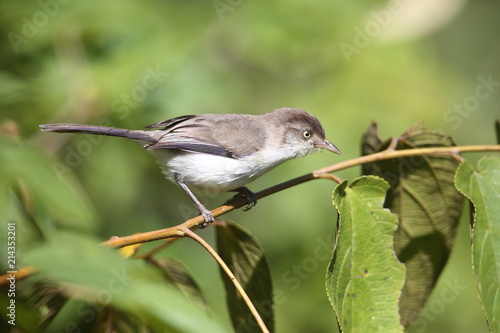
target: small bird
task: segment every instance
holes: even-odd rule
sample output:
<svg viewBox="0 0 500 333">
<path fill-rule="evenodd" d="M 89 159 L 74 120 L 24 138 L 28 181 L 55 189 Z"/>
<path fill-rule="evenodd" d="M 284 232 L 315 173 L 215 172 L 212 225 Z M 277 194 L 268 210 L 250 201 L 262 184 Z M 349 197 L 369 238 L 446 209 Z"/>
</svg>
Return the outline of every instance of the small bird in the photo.
<svg viewBox="0 0 500 333">
<path fill-rule="evenodd" d="M 232 114 L 206 114 L 181 116 L 148 126 L 146 130 L 134 130 L 90 125 L 61 123 L 40 125 L 42 131 L 65 133 L 82 133 L 121 137 L 145 143 L 145 148 L 156 157 L 166 177 L 180 186 L 195 204 L 205 221 L 201 226 L 204 227 L 215 220 L 209 209 L 204 207 L 193 193 L 208 193 L 232 191 L 238 192 L 248 200 L 247 210 L 256 204 L 256 195 L 244 186 L 258 177 L 288 160 L 305 156 L 317 150 L 325 149 L 336 154 L 340 154 L 339 150 L 325 138 L 325 132 L 318 119 L 304 110 L 293 108 L 281 108 L 262 115 Z"/>
</svg>

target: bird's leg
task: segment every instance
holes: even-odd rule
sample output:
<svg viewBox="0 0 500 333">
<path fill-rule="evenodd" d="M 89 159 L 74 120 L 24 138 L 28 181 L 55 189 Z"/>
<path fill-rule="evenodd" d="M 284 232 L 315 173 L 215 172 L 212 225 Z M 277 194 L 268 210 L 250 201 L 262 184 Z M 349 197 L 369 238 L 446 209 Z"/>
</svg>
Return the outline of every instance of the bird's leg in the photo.
<svg viewBox="0 0 500 333">
<path fill-rule="evenodd" d="M 234 190 L 232 190 L 238 192 L 237 196 L 242 196 L 246 199 L 248 203 L 246 207 L 242 210 L 246 211 L 250 209 L 257 204 L 257 199 L 256 194 L 251 191 L 246 187 L 241 187 Z"/>
<path fill-rule="evenodd" d="M 204 206 L 203 205 L 192 192 L 183 181 L 183 179 L 179 174 L 175 174 L 175 180 L 176 182 L 184 191 L 190 198 L 197 208 L 203 217 L 205 221 L 201 224 L 200 228 L 205 228 L 208 224 L 214 221 L 214 218 L 211 212 Z"/>
</svg>

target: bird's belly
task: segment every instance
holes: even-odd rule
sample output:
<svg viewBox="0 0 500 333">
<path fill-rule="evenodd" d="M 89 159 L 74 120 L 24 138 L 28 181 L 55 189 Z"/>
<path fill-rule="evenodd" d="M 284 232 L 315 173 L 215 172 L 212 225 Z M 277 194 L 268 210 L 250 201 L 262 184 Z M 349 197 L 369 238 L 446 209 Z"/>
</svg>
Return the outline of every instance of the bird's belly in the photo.
<svg viewBox="0 0 500 333">
<path fill-rule="evenodd" d="M 243 159 L 236 159 L 208 154 L 183 152 L 172 152 L 168 151 L 154 150 L 153 153 L 157 158 L 162 168 L 164 173 L 168 179 L 175 182 L 175 174 L 179 175 L 187 186 L 193 191 L 200 193 L 210 193 L 230 191 L 241 187 L 250 182 L 272 168 L 272 166 L 268 166 Z"/>
</svg>

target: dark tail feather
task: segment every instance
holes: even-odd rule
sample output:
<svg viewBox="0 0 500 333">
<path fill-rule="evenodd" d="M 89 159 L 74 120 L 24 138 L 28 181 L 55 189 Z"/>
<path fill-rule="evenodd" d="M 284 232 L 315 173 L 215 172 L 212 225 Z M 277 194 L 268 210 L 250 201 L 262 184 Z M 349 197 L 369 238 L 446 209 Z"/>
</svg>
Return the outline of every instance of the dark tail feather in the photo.
<svg viewBox="0 0 500 333">
<path fill-rule="evenodd" d="M 158 140 L 152 137 L 153 136 L 148 135 L 146 131 L 132 130 L 117 128 L 100 126 L 79 124 L 55 123 L 57 124 L 48 124 L 40 125 L 42 131 L 65 133 L 83 133 L 101 135 L 120 137 L 137 140 L 155 143 Z"/>
</svg>

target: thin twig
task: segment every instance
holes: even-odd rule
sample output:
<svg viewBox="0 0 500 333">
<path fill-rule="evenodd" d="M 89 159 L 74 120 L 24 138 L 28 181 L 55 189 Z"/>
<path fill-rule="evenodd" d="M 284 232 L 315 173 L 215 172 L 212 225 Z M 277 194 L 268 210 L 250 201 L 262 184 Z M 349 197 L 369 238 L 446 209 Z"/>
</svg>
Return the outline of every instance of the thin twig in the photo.
<svg viewBox="0 0 500 333">
<path fill-rule="evenodd" d="M 363 156 L 342 162 L 317 170 L 316 173 L 330 173 L 351 167 L 388 159 L 400 158 L 423 155 L 454 155 L 463 152 L 495 151 L 500 151 L 500 145 L 477 145 L 475 146 L 464 146 L 442 147 L 436 147 L 400 150 L 385 150 L 381 152 Z"/>
<path fill-rule="evenodd" d="M 190 237 L 204 247 L 214 258 L 222 268 L 228 276 L 233 283 L 248 307 L 258 324 L 262 331 L 262 332 L 269 333 L 269 331 L 254 305 L 243 288 L 229 268 L 223 260 L 213 248 L 202 238 L 198 235 L 192 231 L 188 229 L 185 234 L 185 236 Z"/>
<path fill-rule="evenodd" d="M 342 179 L 334 175 L 322 173 L 318 174 L 315 174 L 315 172 L 313 172 L 314 179 L 328 179 L 333 181 L 339 184 L 343 183 L 342 182 Z"/>
<path fill-rule="evenodd" d="M 150 258 L 160 251 L 169 246 L 175 241 L 180 238 L 167 238 L 163 243 L 156 247 L 143 254 L 140 254 L 133 257 L 136 258 L 148 259 Z"/>
</svg>

